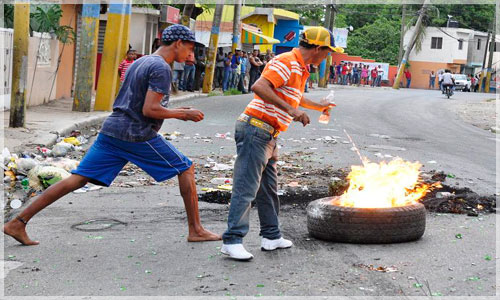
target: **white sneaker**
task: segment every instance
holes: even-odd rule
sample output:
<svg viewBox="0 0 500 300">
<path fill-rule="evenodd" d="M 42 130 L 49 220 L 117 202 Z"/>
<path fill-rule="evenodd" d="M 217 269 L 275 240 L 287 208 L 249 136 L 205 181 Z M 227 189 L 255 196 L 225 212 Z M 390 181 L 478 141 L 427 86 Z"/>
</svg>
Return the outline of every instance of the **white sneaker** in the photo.
<svg viewBox="0 0 500 300">
<path fill-rule="evenodd" d="M 227 255 L 236 260 L 249 260 L 253 258 L 253 255 L 247 251 L 246 250 L 243 246 L 242 244 L 223 244 L 222 248 L 221 249 L 221 253 Z"/>
<path fill-rule="evenodd" d="M 285 239 L 281 237 L 280 239 L 271 240 L 266 238 L 262 238 L 261 245 L 261 250 L 264 251 L 270 251 L 278 249 L 283 249 L 292 247 L 293 245 L 292 241 Z"/>
</svg>

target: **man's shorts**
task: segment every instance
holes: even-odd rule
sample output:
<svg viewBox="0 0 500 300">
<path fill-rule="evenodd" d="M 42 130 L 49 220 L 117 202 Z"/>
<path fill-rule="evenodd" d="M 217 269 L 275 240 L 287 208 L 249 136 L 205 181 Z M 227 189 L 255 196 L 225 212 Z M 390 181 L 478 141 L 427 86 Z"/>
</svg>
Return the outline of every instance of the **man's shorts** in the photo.
<svg viewBox="0 0 500 300">
<path fill-rule="evenodd" d="M 129 142 L 102 134 L 99 134 L 96 140 L 82 160 L 77 169 L 72 171 L 72 174 L 77 174 L 89 178 L 91 183 L 100 185 L 109 186 L 125 165 L 130 161 L 142 169 L 159 182 L 169 179 L 184 172 L 192 166 L 192 161 L 186 157 L 160 135 L 150 140 L 143 142 Z"/>
</svg>

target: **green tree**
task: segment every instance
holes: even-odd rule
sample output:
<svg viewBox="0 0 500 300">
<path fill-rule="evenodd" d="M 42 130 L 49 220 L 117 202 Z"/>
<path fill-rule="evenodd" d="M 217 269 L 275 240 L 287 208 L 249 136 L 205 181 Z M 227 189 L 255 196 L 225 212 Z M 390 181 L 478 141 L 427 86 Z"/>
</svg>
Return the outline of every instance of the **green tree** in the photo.
<svg viewBox="0 0 500 300">
<path fill-rule="evenodd" d="M 349 55 L 355 55 L 373 59 L 377 61 L 390 63 L 391 64 L 397 64 L 399 44 L 400 22 L 393 20 L 388 20 L 384 17 L 378 17 L 373 23 L 367 24 L 360 28 L 356 29 L 353 33 L 349 35 L 347 47 L 347 51 Z"/>
</svg>

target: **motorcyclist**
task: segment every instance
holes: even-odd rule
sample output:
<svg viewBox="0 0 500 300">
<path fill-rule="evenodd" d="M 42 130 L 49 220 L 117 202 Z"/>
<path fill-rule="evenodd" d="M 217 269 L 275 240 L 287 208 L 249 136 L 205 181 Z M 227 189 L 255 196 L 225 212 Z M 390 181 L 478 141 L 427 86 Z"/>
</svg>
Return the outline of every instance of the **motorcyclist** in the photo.
<svg viewBox="0 0 500 300">
<path fill-rule="evenodd" d="M 450 70 L 448 69 L 446 69 L 444 75 L 443 73 L 442 79 L 443 93 L 445 93 L 447 86 L 449 86 L 451 90 L 451 95 L 454 92 L 455 80 L 452 75 Z"/>
</svg>

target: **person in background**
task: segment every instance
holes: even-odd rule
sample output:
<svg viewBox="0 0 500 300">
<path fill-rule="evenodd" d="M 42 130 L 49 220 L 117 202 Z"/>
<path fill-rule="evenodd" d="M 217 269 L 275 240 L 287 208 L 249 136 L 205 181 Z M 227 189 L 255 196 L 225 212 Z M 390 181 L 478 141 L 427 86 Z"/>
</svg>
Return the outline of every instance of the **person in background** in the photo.
<svg viewBox="0 0 500 300">
<path fill-rule="evenodd" d="M 222 88 L 223 92 L 227 91 L 229 88 L 230 83 L 229 83 L 231 75 L 231 63 L 233 55 L 230 51 L 225 58 L 224 61 L 224 70 L 223 83 Z"/>
<path fill-rule="evenodd" d="M 249 93 L 251 91 L 251 87 L 260 76 L 260 68 L 263 64 L 258 56 L 258 50 L 254 49 L 252 53 L 252 55 L 249 59 L 250 65 L 250 77 L 248 89 Z"/>
<path fill-rule="evenodd" d="M 362 68 L 361 73 L 361 84 L 368 85 L 368 65 L 364 65 Z"/>
<path fill-rule="evenodd" d="M 406 88 L 409 88 L 411 83 L 411 73 L 409 69 L 407 67 L 405 71 L 406 84 Z"/>
<path fill-rule="evenodd" d="M 380 64 L 377 69 L 377 82 L 376 86 L 380 87 L 381 85 L 382 78 L 384 74 L 384 70 L 382 68 Z"/>
<path fill-rule="evenodd" d="M 186 91 L 193 92 L 195 72 L 196 66 L 195 68 L 196 60 L 194 56 L 194 53 L 190 53 L 187 58 L 185 62 L 184 70 L 183 85 L 183 89 L 181 90 Z"/>
<path fill-rule="evenodd" d="M 118 73 L 120 77 L 120 82 L 122 82 L 124 81 L 126 72 L 130 65 L 135 61 L 136 57 L 136 51 L 132 49 L 131 49 L 127 51 L 127 55 L 125 59 L 121 62 L 118 69 Z"/>
<path fill-rule="evenodd" d="M 241 52 L 238 48 L 237 50 L 236 48 L 235 55 L 233 55 L 231 62 L 231 74 L 229 82 L 229 89 L 236 88 L 238 83 L 237 80 L 239 79 L 237 70 L 240 64 L 240 58 L 241 60 L 240 54 L 241 56 Z"/>
<path fill-rule="evenodd" d="M 260 67 L 260 74 L 262 73 L 265 67 L 268 62 L 265 57 L 265 55 L 260 55 L 260 50 L 259 53 L 259 57 L 262 63 L 262 65 Z"/>
<path fill-rule="evenodd" d="M 346 85 L 347 83 L 348 66 L 348 65 L 345 61 L 342 66 L 342 72 L 341 70 L 342 78 L 342 85 Z"/>
<path fill-rule="evenodd" d="M 182 81 L 185 63 L 184 62 L 180 63 L 174 60 L 173 65 L 173 75 L 172 84 L 174 88 L 174 92 L 177 92 L 178 90 L 182 90 L 183 86 L 183 79 Z"/>
<path fill-rule="evenodd" d="M 353 83 L 351 84 L 359 84 L 359 73 L 360 73 L 359 71 L 358 64 L 355 64 L 352 70 L 353 74 L 353 81 L 352 79 Z"/>
<path fill-rule="evenodd" d="M 216 62 L 214 78 L 214 89 L 217 88 L 221 88 L 222 86 L 223 79 L 224 73 L 224 59 L 225 57 L 223 52 L 223 48 L 219 47 L 218 50 L 216 57 Z"/>
<path fill-rule="evenodd" d="M 196 57 L 196 68 L 194 82 L 194 90 L 199 90 L 203 85 L 203 81 L 205 69 L 205 56 L 201 47 L 198 51 L 198 55 Z"/>
<path fill-rule="evenodd" d="M 309 84 L 309 89 L 313 89 L 313 83 L 316 83 L 317 79 L 316 66 L 312 64 L 309 65 L 310 74 L 308 82 Z"/>
<path fill-rule="evenodd" d="M 470 79 L 469 79 L 471 82 L 470 91 L 474 91 L 476 83 L 477 82 L 475 77 L 472 75 L 469 76 Z"/>
<path fill-rule="evenodd" d="M 374 67 L 371 71 L 371 79 L 372 79 L 371 83 L 371 87 L 375 87 L 376 85 L 376 84 L 378 73 L 377 67 Z"/>
<path fill-rule="evenodd" d="M 335 82 L 335 71 L 336 67 L 335 63 L 333 63 L 330 65 L 329 74 L 329 84 L 334 84 Z"/>
<path fill-rule="evenodd" d="M 479 88 L 480 84 L 478 75 L 477 74 L 473 77 L 475 77 L 475 83 L 476 81 L 474 88 L 474 92 L 477 92 Z"/>
<path fill-rule="evenodd" d="M 430 75 L 429 76 L 429 89 L 434 89 L 435 87 L 435 82 L 436 76 L 434 72 L 435 71 L 431 71 Z"/>
<path fill-rule="evenodd" d="M 342 84 L 342 72 L 343 62 L 340 62 L 336 67 L 336 72 L 337 84 Z"/>
<path fill-rule="evenodd" d="M 239 92 L 240 90 L 243 94 L 247 94 L 247 91 L 245 90 L 245 86 L 244 82 L 247 71 L 247 66 L 248 60 L 247 53 L 243 51 L 242 54 L 242 56 L 240 60 L 240 66 L 239 64 L 240 70 L 240 74 L 238 80 L 237 78 L 238 83 L 237 85 Z"/>
<path fill-rule="evenodd" d="M 159 38 L 155 38 L 152 44 L 151 54 L 152 53 L 153 53 L 161 46 L 161 42 Z"/>
</svg>

